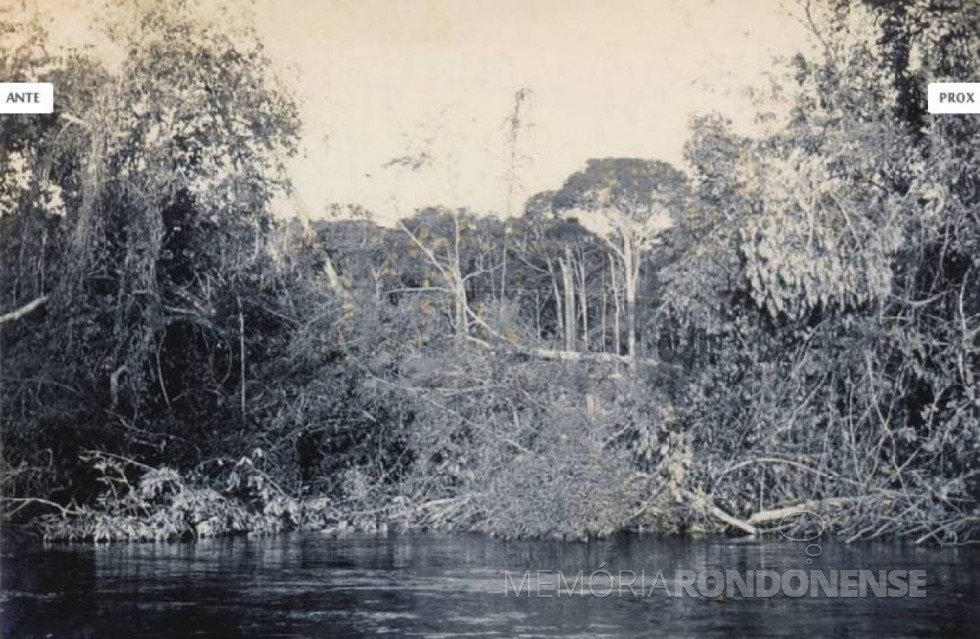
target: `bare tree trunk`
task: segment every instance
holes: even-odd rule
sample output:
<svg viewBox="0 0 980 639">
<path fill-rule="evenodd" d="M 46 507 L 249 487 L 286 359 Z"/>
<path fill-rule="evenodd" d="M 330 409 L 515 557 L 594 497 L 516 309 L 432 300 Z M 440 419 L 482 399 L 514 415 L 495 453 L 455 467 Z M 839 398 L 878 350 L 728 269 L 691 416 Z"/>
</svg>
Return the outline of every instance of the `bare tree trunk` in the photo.
<svg viewBox="0 0 980 639">
<path fill-rule="evenodd" d="M 502 273 L 501 278 L 500 299 L 501 305 L 506 299 L 507 261 L 507 256 L 508 230 L 505 226 L 502 254 Z M 492 289 L 492 275 L 490 279 Z"/>
<path fill-rule="evenodd" d="M 426 247 L 410 229 L 402 222 L 401 227 L 413 242 L 426 256 L 429 261 L 437 270 L 452 297 L 452 320 L 455 339 L 460 342 L 468 339 L 468 319 L 469 311 L 464 278 L 462 274 L 460 250 L 460 235 L 458 215 L 453 212 L 454 238 L 453 253 L 447 263 L 443 263 L 430 249 Z"/>
<path fill-rule="evenodd" d="M 119 380 L 121 375 L 127 372 L 128 368 L 126 364 L 123 364 L 116 369 L 110 376 L 110 410 L 115 410 L 118 403 L 119 387 Z"/>
<path fill-rule="evenodd" d="M 541 313 L 540 292 L 536 288 L 535 293 L 535 335 L 540 337 L 542 333 L 541 328 Z"/>
<path fill-rule="evenodd" d="M 602 352 L 606 352 L 607 314 L 607 292 L 605 266 L 603 267 L 601 292 L 600 331 L 600 347 Z"/>
<path fill-rule="evenodd" d="M 576 321 L 576 305 L 574 297 L 575 290 L 571 250 L 566 246 L 565 253 L 565 259 L 558 260 L 562 273 L 563 286 L 565 297 L 564 307 L 565 315 L 565 349 L 569 351 L 573 351 L 577 350 L 575 345 L 577 332 Z"/>
<path fill-rule="evenodd" d="M 512 112 L 507 120 L 508 130 L 509 160 L 507 172 L 506 215 L 508 220 L 505 224 L 503 248 L 501 284 L 501 301 L 505 300 L 506 296 L 507 264 L 507 250 L 509 226 L 509 219 L 513 214 L 513 204 L 515 188 L 518 182 L 518 145 L 519 135 L 522 129 L 521 109 L 530 94 L 530 89 L 522 88 L 515 92 Z"/>
<path fill-rule="evenodd" d="M 556 309 L 556 322 L 559 334 L 562 336 L 563 343 L 567 343 L 565 336 L 567 331 L 564 321 L 562 298 L 559 289 L 557 278 L 551 261 L 549 258 L 547 261 L 548 270 L 551 276 L 551 280 L 555 299 Z"/>
<path fill-rule="evenodd" d="M 638 265 L 638 257 L 635 253 L 635 248 L 624 233 L 623 238 L 623 250 L 624 282 L 627 322 L 627 353 L 631 361 L 630 370 L 636 370 L 635 362 L 637 355 L 636 350 L 637 346 L 636 331 L 637 327 L 636 316 L 636 304 Z"/>
<path fill-rule="evenodd" d="M 244 421 L 246 409 L 246 370 L 245 347 L 245 338 L 244 333 L 245 329 L 244 318 L 240 298 L 237 299 L 239 325 L 240 341 L 240 374 L 241 380 L 240 392 L 241 414 Z"/>
<path fill-rule="evenodd" d="M 372 269 L 371 273 L 374 284 L 375 302 L 380 306 L 382 295 L 382 288 L 381 269 Z"/>
<path fill-rule="evenodd" d="M 626 311 L 627 313 L 627 329 L 628 333 L 627 340 L 627 354 L 631 361 L 630 367 L 632 371 L 636 369 L 635 362 L 637 356 L 636 352 L 637 348 L 636 331 L 636 304 L 635 299 L 631 299 L 630 291 L 627 289 Z"/>
<path fill-rule="evenodd" d="M 455 211 L 453 215 L 454 233 L 454 253 L 451 268 L 452 279 L 451 284 L 454 295 L 455 309 L 455 336 L 458 341 L 464 341 L 468 335 L 467 300 L 465 286 L 461 270 L 460 259 L 460 238 L 458 217 Z"/>
<path fill-rule="evenodd" d="M 589 351 L 589 335 L 588 312 L 588 301 L 587 278 L 584 256 L 580 255 L 578 264 L 579 286 L 579 293 L 582 327 L 582 351 Z"/>
<path fill-rule="evenodd" d="M 615 354 L 620 354 L 621 344 L 621 325 L 620 321 L 621 315 L 621 304 L 619 292 L 619 288 L 616 275 L 617 268 L 612 255 L 609 256 L 610 263 L 611 285 L 613 293 L 614 309 L 614 329 L 613 342 Z"/>
</svg>

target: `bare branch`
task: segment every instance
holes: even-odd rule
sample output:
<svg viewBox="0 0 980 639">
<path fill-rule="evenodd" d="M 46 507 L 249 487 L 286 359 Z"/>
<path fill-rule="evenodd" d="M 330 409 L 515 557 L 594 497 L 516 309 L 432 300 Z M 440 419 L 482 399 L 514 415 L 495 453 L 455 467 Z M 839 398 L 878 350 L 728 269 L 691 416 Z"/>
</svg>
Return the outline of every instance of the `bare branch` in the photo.
<svg viewBox="0 0 980 639">
<path fill-rule="evenodd" d="M 48 296 L 44 295 L 15 310 L 0 316 L 0 325 L 9 322 L 16 321 L 37 309 L 48 301 Z"/>
</svg>

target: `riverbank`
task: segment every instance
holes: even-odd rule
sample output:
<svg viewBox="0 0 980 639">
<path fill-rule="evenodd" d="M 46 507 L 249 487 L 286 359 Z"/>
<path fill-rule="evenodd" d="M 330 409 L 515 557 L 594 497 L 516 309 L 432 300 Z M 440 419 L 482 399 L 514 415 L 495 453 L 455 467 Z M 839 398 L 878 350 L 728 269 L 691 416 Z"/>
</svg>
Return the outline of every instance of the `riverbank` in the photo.
<svg viewBox="0 0 980 639">
<path fill-rule="evenodd" d="M 780 534 L 789 539 L 809 539 L 832 533 L 845 543 L 881 538 L 956 545 L 938 534 L 950 531 L 949 523 L 908 526 L 893 515 L 909 511 L 901 493 L 879 491 L 877 496 L 858 495 L 794 501 L 745 514 L 721 508 L 705 493 L 667 480 L 653 488 L 649 477 L 636 476 L 637 486 L 647 486 L 644 500 L 638 492 L 614 494 L 633 496 L 629 503 L 595 500 L 604 496 L 579 485 L 570 493 L 553 493 L 548 504 L 534 501 L 542 495 L 525 492 L 531 503 L 500 504 L 485 492 L 467 492 L 435 498 L 413 498 L 389 489 L 383 496 L 372 490 L 372 501 L 291 495 L 260 468 L 260 458 L 244 457 L 237 461 L 223 460 L 211 464 L 209 470 L 182 474 L 168 467 L 157 468 L 103 452 L 87 459 L 102 475 L 103 493 L 90 504 L 65 506 L 45 499 L 11 499 L 13 520 L 46 542 L 131 542 L 196 540 L 245 535 L 274 535 L 293 531 L 314 532 L 339 537 L 357 533 L 439 531 L 461 533 L 480 533 L 503 539 L 554 539 L 583 542 L 626 532 L 760 536 Z M 878 523 L 890 516 L 891 528 Z M 569 503 L 570 495 L 577 496 L 577 503 Z M 971 525 L 967 517 L 958 525 Z"/>
</svg>

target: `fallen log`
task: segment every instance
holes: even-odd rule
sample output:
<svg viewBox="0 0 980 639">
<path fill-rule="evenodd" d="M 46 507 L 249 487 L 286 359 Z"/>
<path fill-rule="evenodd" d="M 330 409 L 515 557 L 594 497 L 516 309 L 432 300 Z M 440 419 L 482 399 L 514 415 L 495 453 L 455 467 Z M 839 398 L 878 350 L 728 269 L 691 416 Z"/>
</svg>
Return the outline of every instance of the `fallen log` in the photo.
<svg viewBox="0 0 980 639">
<path fill-rule="evenodd" d="M 756 525 L 781 521 L 787 517 L 807 512 L 819 513 L 818 511 L 839 507 L 847 503 L 866 499 L 865 497 L 851 498 L 844 497 L 840 498 L 830 498 L 818 500 L 812 500 L 791 506 L 761 511 L 754 514 L 748 519 L 748 523 Z"/>
<path fill-rule="evenodd" d="M 705 502 L 707 512 L 711 515 L 732 527 L 739 529 L 750 535 L 756 536 L 760 533 L 756 527 L 745 521 L 737 518 L 723 511 L 714 505 L 706 498 L 699 498 L 689 491 L 681 490 L 683 496 L 695 503 L 702 500 Z"/>
<path fill-rule="evenodd" d="M 611 353 L 591 352 L 585 352 L 562 350 L 553 350 L 541 348 L 529 348 L 521 350 L 528 355 L 543 359 L 550 359 L 562 361 L 594 361 L 610 363 L 617 363 L 630 364 L 631 358 L 627 355 L 620 355 Z M 649 366 L 657 366 L 661 364 L 659 361 L 650 359 L 639 359 L 636 363 Z"/>
<path fill-rule="evenodd" d="M 757 528 L 748 523 L 730 515 L 710 503 L 707 510 L 711 515 L 733 527 L 741 530 L 750 535 L 756 536 L 760 533 Z"/>
</svg>

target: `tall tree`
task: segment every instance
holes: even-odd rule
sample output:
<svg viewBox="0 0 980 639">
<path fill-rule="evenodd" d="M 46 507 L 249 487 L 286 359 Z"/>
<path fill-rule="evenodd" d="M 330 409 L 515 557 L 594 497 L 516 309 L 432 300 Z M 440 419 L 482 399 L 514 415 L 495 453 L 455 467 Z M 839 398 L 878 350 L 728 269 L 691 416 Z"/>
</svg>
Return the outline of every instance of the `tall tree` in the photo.
<svg viewBox="0 0 980 639">
<path fill-rule="evenodd" d="M 54 114 L 37 118 L 4 118 L 0 124 L 0 164 L 5 174 L 11 166 L 27 177 L 22 194 L 12 199 L 3 221 L 21 229 L 17 236 L 4 234 L 0 254 L 15 286 L 4 286 L 1 308 L 13 307 L 27 294 L 50 293 L 43 329 L 4 337 L 9 362 L 45 371 L 45 385 L 72 387 L 78 396 L 41 394 L 22 384 L 4 385 L 4 392 L 34 397 L 17 419 L 29 424 L 35 410 L 54 415 L 59 423 L 106 424 L 160 417 L 161 423 L 192 422 L 211 393 L 245 397 L 247 307 L 250 299 L 262 292 L 266 237 L 273 224 L 267 203 L 286 184 L 281 162 L 294 151 L 299 124 L 295 104 L 276 82 L 253 29 L 215 24 L 185 1 L 166 5 L 118 2 L 104 25 L 106 40 L 122 54 L 118 65 L 110 68 L 84 50 L 64 56 L 50 55 L 41 66 L 27 54 L 4 55 L 5 76 L 55 82 L 60 93 Z M 44 279 L 30 273 L 34 266 L 17 257 L 34 244 L 51 247 Z M 51 206 L 41 211 L 31 193 L 50 193 Z M 227 369 L 212 357 L 217 348 L 235 362 Z M 28 280 L 38 289 L 30 292 L 22 287 Z"/>
<path fill-rule="evenodd" d="M 631 367 L 635 368 L 638 356 L 637 296 L 640 286 L 641 266 L 646 253 L 656 241 L 659 232 L 670 225 L 671 217 L 678 215 L 685 202 L 686 178 L 680 171 L 662 161 L 625 158 L 591 159 L 583 170 L 570 176 L 555 196 L 555 206 L 560 210 L 579 210 L 590 216 L 602 231 L 600 235 L 617 259 L 621 268 L 627 321 L 627 352 Z"/>
</svg>

